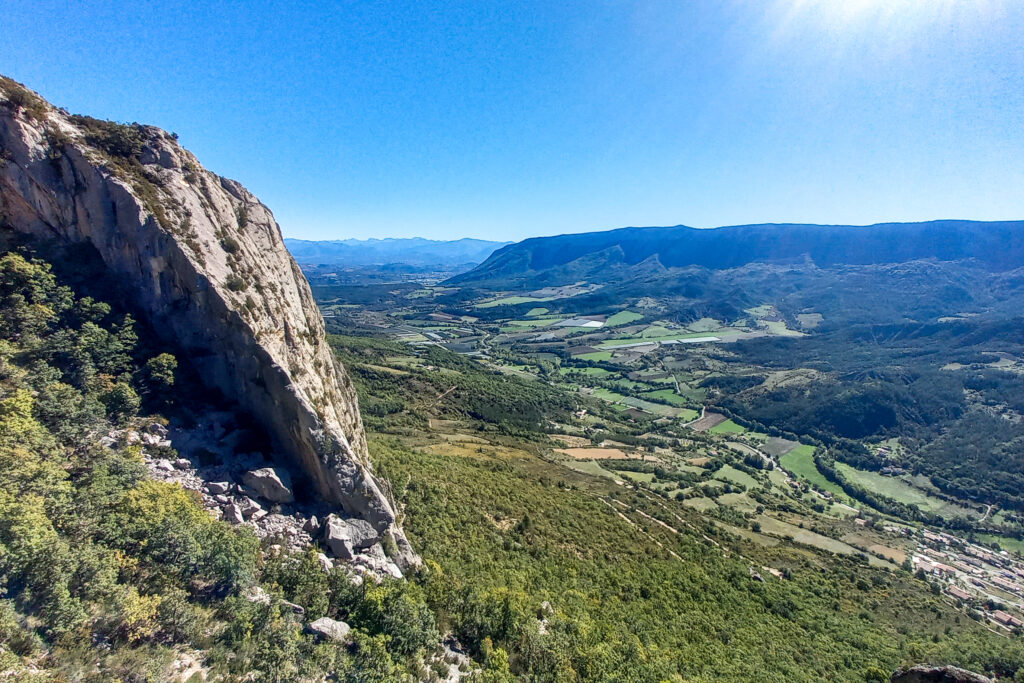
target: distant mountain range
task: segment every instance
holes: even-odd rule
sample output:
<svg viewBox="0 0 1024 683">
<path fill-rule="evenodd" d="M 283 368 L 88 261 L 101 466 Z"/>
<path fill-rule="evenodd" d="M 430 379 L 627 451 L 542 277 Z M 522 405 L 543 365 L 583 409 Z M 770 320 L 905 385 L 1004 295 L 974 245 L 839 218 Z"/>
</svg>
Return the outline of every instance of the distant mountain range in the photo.
<svg viewBox="0 0 1024 683">
<path fill-rule="evenodd" d="M 755 263 L 778 264 L 812 264 L 820 269 L 846 265 L 862 266 L 901 263 L 920 260 L 953 261 L 971 260 L 991 271 L 1005 271 L 1024 266 L 1024 221 L 988 222 L 944 220 L 918 223 L 889 223 L 865 226 L 788 224 L 761 224 L 699 229 L 684 226 L 632 228 L 529 239 L 501 248 L 475 269 L 453 278 L 452 283 L 509 284 L 540 278 L 545 284 L 568 283 L 583 279 L 600 283 L 608 277 L 621 278 L 627 271 L 671 269 L 695 266 L 711 270 L 733 269 Z"/>
<path fill-rule="evenodd" d="M 510 243 L 467 238 L 451 241 L 442 241 L 419 238 L 392 238 L 359 240 L 355 239 L 316 241 L 285 238 L 285 244 L 295 259 L 302 265 L 378 266 L 395 264 L 435 268 L 439 270 L 464 270 L 482 262 L 497 249 Z"/>
</svg>

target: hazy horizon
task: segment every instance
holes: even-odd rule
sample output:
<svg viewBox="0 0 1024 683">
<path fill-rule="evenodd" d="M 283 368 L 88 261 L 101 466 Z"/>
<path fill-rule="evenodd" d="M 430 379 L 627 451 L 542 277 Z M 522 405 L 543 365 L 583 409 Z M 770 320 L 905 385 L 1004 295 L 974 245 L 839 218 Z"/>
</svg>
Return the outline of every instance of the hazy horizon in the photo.
<svg viewBox="0 0 1024 683">
<path fill-rule="evenodd" d="M 273 210 L 287 236 L 306 239 L 405 237 L 520 240 L 526 237 L 650 225 L 717 226 L 769 222 L 863 224 L 948 218 L 995 220 L 1024 217 L 1024 44 L 1024 5 L 1003 0 L 969 2 L 777 0 L 763 3 L 729 2 L 603 4 L 585 7 L 527 4 L 286 7 L 257 13 L 244 6 L 151 3 L 126 13 L 113 2 L 29 3 L 6 8 L 0 44 L 0 70 L 73 112 L 124 121 L 141 121 L 172 130 L 210 169 L 243 182 Z"/>
</svg>

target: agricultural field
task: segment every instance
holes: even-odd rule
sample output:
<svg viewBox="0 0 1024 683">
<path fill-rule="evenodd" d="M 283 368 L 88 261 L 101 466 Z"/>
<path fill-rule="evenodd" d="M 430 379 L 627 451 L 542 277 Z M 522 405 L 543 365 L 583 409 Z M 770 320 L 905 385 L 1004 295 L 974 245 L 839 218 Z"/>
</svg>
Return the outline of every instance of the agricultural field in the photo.
<svg viewBox="0 0 1024 683">
<path fill-rule="evenodd" d="M 916 505 L 919 509 L 945 517 L 975 518 L 980 516 L 975 510 L 951 504 L 916 487 L 899 477 L 885 476 L 880 473 L 860 470 L 843 463 L 837 463 L 836 467 L 844 478 L 868 490 L 908 505 Z"/>
<path fill-rule="evenodd" d="M 802 478 L 819 489 L 831 492 L 835 499 L 850 504 L 854 503 L 839 485 L 827 479 L 818 469 L 813 460 L 814 447 L 801 444 L 788 452 L 780 458 L 780 465 L 794 476 Z"/>
<path fill-rule="evenodd" d="M 714 434 L 741 434 L 747 431 L 747 429 L 737 424 L 730 419 L 728 419 L 710 428 L 709 431 Z"/>
<path fill-rule="evenodd" d="M 628 324 L 643 319 L 644 315 L 630 311 L 621 311 L 614 314 L 607 319 L 605 323 L 605 327 L 614 327 Z"/>
</svg>

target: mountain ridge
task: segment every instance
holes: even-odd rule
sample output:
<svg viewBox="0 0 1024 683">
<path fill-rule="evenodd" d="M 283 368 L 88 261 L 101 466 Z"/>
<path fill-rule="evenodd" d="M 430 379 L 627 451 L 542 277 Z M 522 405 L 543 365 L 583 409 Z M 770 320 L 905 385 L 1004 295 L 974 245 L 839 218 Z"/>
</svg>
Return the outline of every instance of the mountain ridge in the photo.
<svg viewBox="0 0 1024 683">
<path fill-rule="evenodd" d="M 1024 221 L 996 221 L 941 220 L 910 223 L 882 223 L 864 226 L 770 223 L 699 229 L 681 225 L 668 227 L 629 227 L 606 231 L 532 238 L 501 248 L 475 269 L 450 279 L 452 283 L 478 283 L 505 278 L 515 279 L 567 265 L 601 251 L 617 248 L 621 258 L 606 258 L 608 263 L 638 264 L 654 256 L 666 268 L 694 266 L 715 270 L 724 270 L 754 263 L 812 263 L 819 267 L 846 265 L 875 265 L 933 258 L 942 261 L 973 259 L 993 270 L 1009 270 L 1024 265 Z"/>
<path fill-rule="evenodd" d="M 285 238 L 285 244 L 296 260 L 304 265 L 376 266 L 399 263 L 417 266 L 433 266 L 446 269 L 467 268 L 482 262 L 495 250 L 511 243 L 468 238 L 453 240 L 436 240 L 414 237 L 410 238 L 383 238 L 328 240 L 308 240 L 293 238 Z"/>
</svg>

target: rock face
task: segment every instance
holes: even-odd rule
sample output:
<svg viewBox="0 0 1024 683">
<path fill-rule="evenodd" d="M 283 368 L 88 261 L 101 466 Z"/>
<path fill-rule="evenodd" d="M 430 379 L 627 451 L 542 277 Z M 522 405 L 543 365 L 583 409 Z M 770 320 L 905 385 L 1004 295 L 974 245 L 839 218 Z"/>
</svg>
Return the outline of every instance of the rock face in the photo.
<svg viewBox="0 0 1024 683">
<path fill-rule="evenodd" d="M 205 170 L 174 136 L 154 127 L 119 124 L 71 115 L 53 107 L 12 80 L 0 77 L 0 223 L 4 228 L 68 244 L 89 243 L 155 329 L 189 358 L 205 382 L 236 402 L 266 428 L 273 441 L 270 445 L 317 498 L 369 523 L 379 535 L 392 534 L 405 541 L 396 525 L 395 505 L 373 474 L 354 389 L 325 341 L 324 324 L 305 279 L 284 246 L 280 230 L 270 211 L 240 184 Z"/>
<path fill-rule="evenodd" d="M 970 671 L 951 666 L 938 666 L 919 665 L 911 667 L 900 669 L 893 673 L 890 679 L 892 683 L 992 683 L 992 679 Z"/>
</svg>

